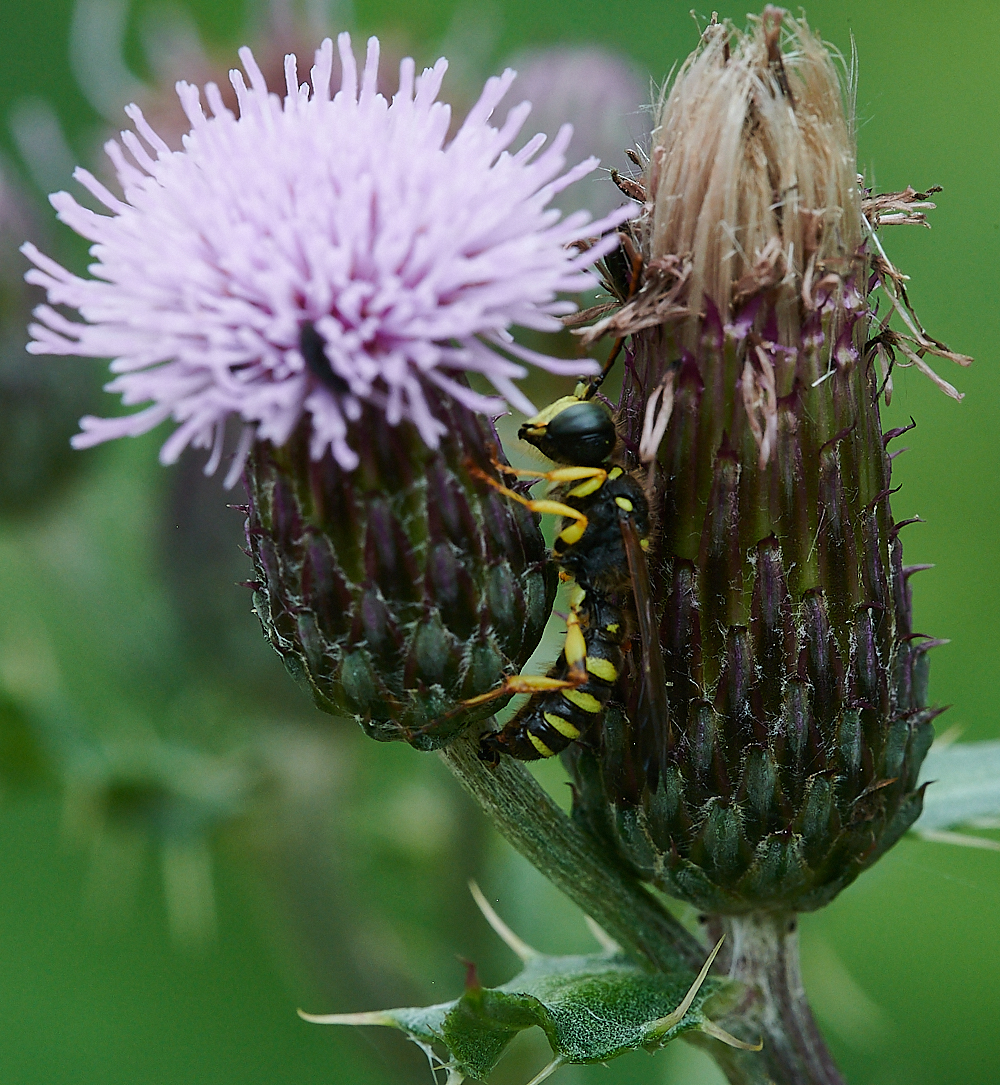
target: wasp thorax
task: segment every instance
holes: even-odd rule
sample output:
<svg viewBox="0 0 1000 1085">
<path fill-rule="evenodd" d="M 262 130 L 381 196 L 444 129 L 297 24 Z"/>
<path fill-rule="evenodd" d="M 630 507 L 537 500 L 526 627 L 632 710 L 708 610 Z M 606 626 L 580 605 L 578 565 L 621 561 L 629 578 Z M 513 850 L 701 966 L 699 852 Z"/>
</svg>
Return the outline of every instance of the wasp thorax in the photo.
<svg viewBox="0 0 1000 1085">
<path fill-rule="evenodd" d="M 916 782 L 936 712 L 926 706 L 926 652 L 934 643 L 912 630 L 908 575 L 890 505 L 890 462 L 880 420 L 879 333 L 868 277 L 879 270 L 873 218 L 866 219 L 856 173 L 850 86 L 842 85 L 835 60 L 807 26 L 770 7 L 746 35 L 713 21 L 663 101 L 645 182 L 648 210 L 628 228 L 643 269 L 619 312 L 599 329 L 632 338 L 634 365 L 626 382 L 623 439 L 658 459 L 654 517 L 660 531 L 649 563 L 667 694 L 659 726 L 637 725 L 645 692 L 635 677 L 620 686 L 621 711 L 608 710 L 599 753 L 573 750 L 579 810 L 644 877 L 708 912 L 811 909 L 823 904 L 894 843 L 919 814 L 923 795 Z"/>
</svg>

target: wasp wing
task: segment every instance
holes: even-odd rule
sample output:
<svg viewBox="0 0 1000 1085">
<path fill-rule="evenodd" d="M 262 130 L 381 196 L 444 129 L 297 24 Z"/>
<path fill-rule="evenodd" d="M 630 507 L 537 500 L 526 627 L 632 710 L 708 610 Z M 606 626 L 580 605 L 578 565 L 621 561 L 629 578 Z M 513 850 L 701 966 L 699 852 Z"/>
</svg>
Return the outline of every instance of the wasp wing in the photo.
<svg viewBox="0 0 1000 1085">
<path fill-rule="evenodd" d="M 637 528 L 629 516 L 621 515 L 620 524 L 630 575 L 641 644 L 641 664 L 640 687 L 633 725 L 642 747 L 644 766 L 651 787 L 655 789 L 663 757 L 668 747 L 670 726 L 665 673 L 645 554 Z"/>
</svg>

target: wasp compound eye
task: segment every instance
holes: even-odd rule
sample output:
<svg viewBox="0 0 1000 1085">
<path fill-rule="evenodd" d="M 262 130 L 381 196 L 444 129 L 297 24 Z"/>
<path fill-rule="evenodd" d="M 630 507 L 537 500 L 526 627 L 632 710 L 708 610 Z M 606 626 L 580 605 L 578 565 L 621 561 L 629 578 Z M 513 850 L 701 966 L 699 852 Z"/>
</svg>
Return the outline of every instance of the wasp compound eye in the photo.
<svg viewBox="0 0 1000 1085">
<path fill-rule="evenodd" d="M 558 462 L 584 466 L 599 466 L 609 458 L 615 446 L 616 434 L 614 423 L 605 409 L 595 402 L 568 399 L 563 407 L 546 421 L 543 414 L 525 424 L 519 431 L 519 436 L 533 444 L 547 457 Z"/>
</svg>

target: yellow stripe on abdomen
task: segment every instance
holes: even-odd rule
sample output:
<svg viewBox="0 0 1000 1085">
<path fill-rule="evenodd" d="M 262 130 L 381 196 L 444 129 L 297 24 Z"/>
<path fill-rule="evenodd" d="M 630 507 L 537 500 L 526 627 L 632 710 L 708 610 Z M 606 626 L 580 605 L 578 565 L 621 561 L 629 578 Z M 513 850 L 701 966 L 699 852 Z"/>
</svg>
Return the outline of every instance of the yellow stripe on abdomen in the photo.
<svg viewBox="0 0 1000 1085">
<path fill-rule="evenodd" d="M 552 713 L 544 713 L 543 717 L 546 723 L 562 735 L 571 741 L 573 741 L 580 737 L 581 731 L 571 723 L 563 718 Z"/>
<path fill-rule="evenodd" d="M 601 657 L 592 657 L 588 656 L 586 660 L 586 670 L 598 678 L 609 683 L 613 682 L 618 678 L 618 673 L 614 665 L 608 660 Z"/>
<path fill-rule="evenodd" d="M 545 743 L 528 729 L 528 738 L 541 757 L 546 758 L 556 755 Z"/>
<path fill-rule="evenodd" d="M 572 704 L 581 710 L 590 714 L 600 714 L 604 708 L 599 700 L 590 694 L 578 689 L 563 690 L 563 696 Z"/>
</svg>

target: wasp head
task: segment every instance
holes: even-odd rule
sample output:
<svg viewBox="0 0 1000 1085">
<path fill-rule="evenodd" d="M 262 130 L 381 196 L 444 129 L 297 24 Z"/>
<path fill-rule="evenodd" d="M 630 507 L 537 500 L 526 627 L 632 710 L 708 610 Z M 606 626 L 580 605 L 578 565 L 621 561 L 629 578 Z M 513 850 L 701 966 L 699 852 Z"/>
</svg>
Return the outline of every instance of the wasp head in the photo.
<svg viewBox="0 0 1000 1085">
<path fill-rule="evenodd" d="M 593 467 L 601 466 L 611 455 L 617 439 L 614 423 L 607 411 L 598 403 L 569 396 L 554 402 L 523 424 L 518 431 L 518 436 L 532 444 L 551 460 L 565 464 Z"/>
</svg>

